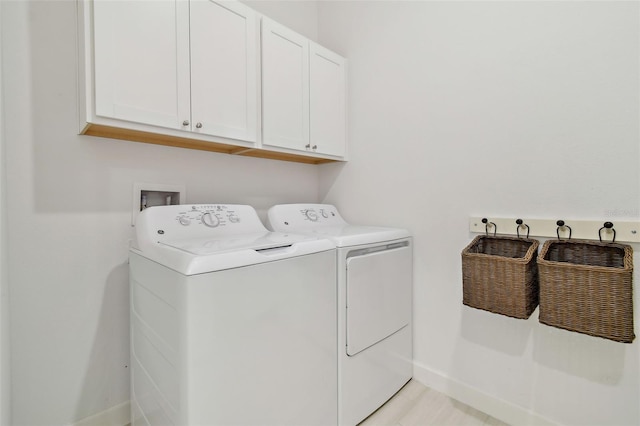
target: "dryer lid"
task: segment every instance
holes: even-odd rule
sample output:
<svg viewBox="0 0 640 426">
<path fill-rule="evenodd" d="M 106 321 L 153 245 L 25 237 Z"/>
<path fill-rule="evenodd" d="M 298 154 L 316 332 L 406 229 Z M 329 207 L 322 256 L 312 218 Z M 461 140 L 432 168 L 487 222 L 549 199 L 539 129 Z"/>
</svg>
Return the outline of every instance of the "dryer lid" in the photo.
<svg viewBox="0 0 640 426">
<path fill-rule="evenodd" d="M 410 233 L 406 229 L 371 226 L 358 226 L 347 223 L 341 216 L 335 206 L 326 204 L 285 204 L 271 207 L 267 214 L 267 227 L 273 231 L 303 233 L 321 238 L 328 238 L 338 247 L 345 247 L 396 240 L 410 237 Z"/>
<path fill-rule="evenodd" d="M 359 245 L 377 243 L 396 240 L 410 237 L 409 231 L 398 228 L 392 228 L 365 226 L 346 225 L 341 227 L 320 227 L 316 229 L 302 230 L 292 229 L 291 232 L 305 232 L 306 234 L 315 236 L 318 238 L 326 238 L 332 241 L 338 247 L 349 247 Z"/>
</svg>

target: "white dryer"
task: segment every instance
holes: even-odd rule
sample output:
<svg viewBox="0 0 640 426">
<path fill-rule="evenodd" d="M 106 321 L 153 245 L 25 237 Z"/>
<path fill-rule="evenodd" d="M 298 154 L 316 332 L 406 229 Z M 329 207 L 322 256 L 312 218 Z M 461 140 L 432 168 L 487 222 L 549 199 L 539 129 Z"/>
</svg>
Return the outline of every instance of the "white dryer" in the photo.
<svg viewBox="0 0 640 426">
<path fill-rule="evenodd" d="M 383 404 L 411 379 L 413 370 L 412 353 L 412 239 L 408 231 L 401 229 L 350 225 L 340 215 L 334 206 L 319 204 L 288 204 L 273 206 L 268 212 L 267 226 L 274 231 L 303 233 L 318 237 L 329 238 L 337 246 L 338 328 L 338 416 L 340 425 L 356 425 Z"/>
<path fill-rule="evenodd" d="M 132 425 L 328 425 L 337 423 L 337 376 L 335 252 L 332 242 L 311 237 L 267 231 L 251 206 L 214 204 L 152 207 L 141 212 L 136 221 L 137 246 L 130 253 L 131 323 Z"/>
</svg>

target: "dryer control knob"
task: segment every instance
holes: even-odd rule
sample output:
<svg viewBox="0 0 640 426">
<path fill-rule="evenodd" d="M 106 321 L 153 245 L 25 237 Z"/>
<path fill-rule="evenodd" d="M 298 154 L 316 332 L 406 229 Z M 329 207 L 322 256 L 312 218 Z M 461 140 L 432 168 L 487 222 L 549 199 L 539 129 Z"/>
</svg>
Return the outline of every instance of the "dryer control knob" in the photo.
<svg viewBox="0 0 640 426">
<path fill-rule="evenodd" d="M 189 217 L 185 216 L 180 216 L 178 219 L 179 223 L 184 226 L 186 226 L 190 225 L 191 221 L 191 220 Z"/>
<path fill-rule="evenodd" d="M 218 226 L 220 224 L 220 220 L 219 219 L 216 215 L 211 212 L 205 212 L 204 214 L 203 212 L 201 219 L 203 224 L 206 226 L 214 228 Z"/>
<path fill-rule="evenodd" d="M 315 211 L 311 210 L 307 210 L 305 213 L 306 217 L 310 220 L 312 221 L 316 221 L 318 220 L 318 216 Z"/>
<path fill-rule="evenodd" d="M 237 215 L 233 214 L 230 214 L 228 217 L 229 221 L 232 223 L 237 223 L 241 220 L 240 219 Z"/>
</svg>

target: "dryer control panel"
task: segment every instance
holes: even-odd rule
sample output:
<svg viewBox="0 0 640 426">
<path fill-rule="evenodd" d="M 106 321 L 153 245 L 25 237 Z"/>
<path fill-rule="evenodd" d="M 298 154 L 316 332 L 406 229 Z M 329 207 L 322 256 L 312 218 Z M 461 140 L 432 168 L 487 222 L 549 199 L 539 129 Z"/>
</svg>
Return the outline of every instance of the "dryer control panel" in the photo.
<svg viewBox="0 0 640 426">
<path fill-rule="evenodd" d="M 228 235 L 267 232 L 253 207 L 246 205 L 208 204 L 193 204 L 189 205 L 161 206 L 150 207 L 142 211 L 136 220 L 136 236 L 139 245 L 144 245 L 146 241 L 155 243 L 160 241 L 181 239 L 222 237 Z"/>
<path fill-rule="evenodd" d="M 326 204 L 287 204 L 273 206 L 268 212 L 268 221 L 267 225 L 272 229 L 281 229 L 289 226 L 291 230 L 298 229 L 324 227 L 330 226 L 332 227 L 345 225 L 347 224 L 338 212 L 335 206 Z"/>
</svg>

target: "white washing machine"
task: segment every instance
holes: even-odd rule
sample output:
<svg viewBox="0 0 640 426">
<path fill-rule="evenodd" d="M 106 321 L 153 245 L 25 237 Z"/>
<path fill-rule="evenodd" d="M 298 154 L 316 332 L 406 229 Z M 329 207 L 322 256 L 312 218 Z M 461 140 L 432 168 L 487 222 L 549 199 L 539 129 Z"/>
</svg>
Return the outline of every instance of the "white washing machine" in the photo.
<svg viewBox="0 0 640 426">
<path fill-rule="evenodd" d="M 132 425 L 328 425 L 337 423 L 337 375 L 335 251 L 332 242 L 311 237 L 267 231 L 251 206 L 214 204 L 152 207 L 141 212 L 136 223 L 137 246 L 130 251 L 132 414 Z"/>
<path fill-rule="evenodd" d="M 303 233 L 332 240 L 337 248 L 338 324 L 338 406 L 339 425 L 356 425 L 383 404 L 411 379 L 413 370 L 412 353 L 412 239 L 408 231 L 401 229 L 350 225 L 340 215 L 334 206 L 319 204 L 289 204 L 273 206 L 268 212 L 267 226 L 274 231 Z"/>
</svg>

